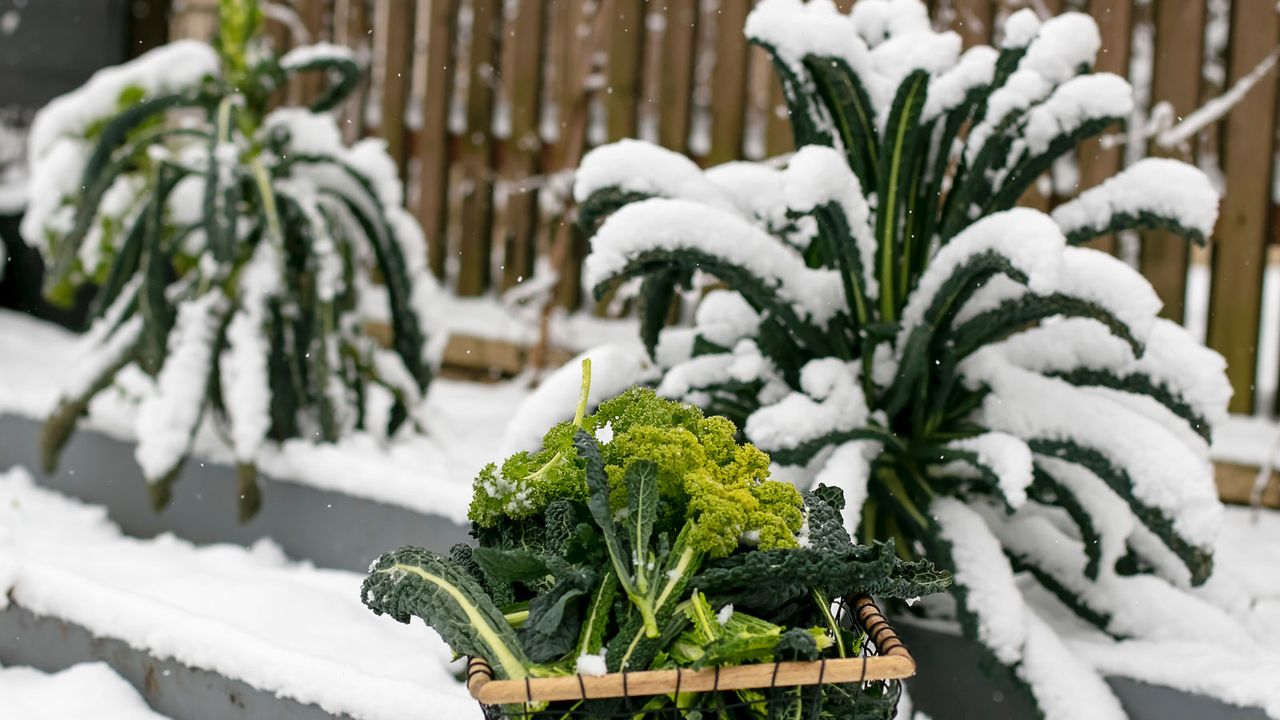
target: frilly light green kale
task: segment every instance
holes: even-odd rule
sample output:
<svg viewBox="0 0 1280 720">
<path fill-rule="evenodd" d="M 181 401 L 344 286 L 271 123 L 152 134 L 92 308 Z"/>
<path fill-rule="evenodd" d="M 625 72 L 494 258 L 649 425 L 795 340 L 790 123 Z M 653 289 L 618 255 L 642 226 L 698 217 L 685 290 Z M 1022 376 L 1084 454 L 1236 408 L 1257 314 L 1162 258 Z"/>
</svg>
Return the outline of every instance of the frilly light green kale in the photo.
<svg viewBox="0 0 1280 720">
<path fill-rule="evenodd" d="M 556 499 L 586 503 L 588 496 L 585 466 L 573 444 L 578 429 L 608 440 L 600 443 L 604 471 L 609 481 L 610 507 L 621 510 L 626 500 L 625 470 L 632 463 L 644 459 L 656 465 L 657 493 L 664 527 L 675 532 L 686 519 L 695 519 L 686 541 L 695 549 L 715 557 L 726 557 L 743 542 L 765 549 L 794 548 L 803 517 L 801 496 L 790 484 L 768 480 L 770 458 L 752 445 L 736 443 L 737 428 L 725 417 L 706 417 L 696 408 L 658 397 L 651 389 L 636 387 L 600 404 L 596 413 L 554 426 L 544 437 L 541 451 L 516 453 L 505 461 L 500 471 L 494 463 L 484 467 L 476 481 L 468 518 L 480 528 L 491 528 L 503 522 L 540 516 Z M 684 516 L 673 509 L 686 508 Z"/>
<path fill-rule="evenodd" d="M 539 452 L 515 454 L 499 469 L 492 464 L 477 477 L 470 515 L 478 547 L 455 546 L 447 558 L 416 548 L 403 548 L 376 560 L 363 587 L 363 601 L 374 611 L 407 622 L 412 615 L 425 619 L 458 654 L 483 656 L 502 680 L 567 675 L 601 665 L 609 672 L 858 656 L 863 638 L 832 616 L 832 598 L 866 592 L 908 598 L 940 591 L 951 579 L 924 562 L 902 563 L 890 542 L 870 548 L 855 546 L 841 522 L 842 495 L 838 489 L 822 487 L 805 493 L 768 477 L 769 458 L 753 446 L 737 444 L 734 424 L 636 387 L 602 403 L 593 415 L 585 414 L 590 368 L 585 362 L 582 398 L 575 419 L 550 429 Z M 797 716 L 813 699 L 788 688 L 657 697 L 645 701 L 643 712 L 715 710 L 718 717 L 758 720 Z M 895 696 L 873 688 L 870 695 L 823 688 L 822 718 L 890 718 Z M 621 717 L 622 701 L 600 699 L 582 703 L 530 704 L 536 718 Z M 724 695 L 738 709 L 725 714 Z"/>
</svg>

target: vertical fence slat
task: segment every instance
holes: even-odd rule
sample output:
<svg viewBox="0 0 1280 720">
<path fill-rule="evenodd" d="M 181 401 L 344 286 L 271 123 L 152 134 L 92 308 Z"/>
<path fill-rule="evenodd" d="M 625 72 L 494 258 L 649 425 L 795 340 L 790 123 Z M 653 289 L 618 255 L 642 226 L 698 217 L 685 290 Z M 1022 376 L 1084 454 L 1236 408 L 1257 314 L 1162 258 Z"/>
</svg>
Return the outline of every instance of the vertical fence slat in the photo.
<svg viewBox="0 0 1280 720">
<path fill-rule="evenodd" d="M 1165 2 L 1156 5 L 1156 28 L 1152 94 L 1153 101 L 1170 103 L 1176 117 L 1184 117 L 1196 108 L 1199 99 L 1205 5 L 1201 2 Z M 1162 316 L 1181 322 L 1184 314 L 1188 252 L 1186 240 L 1167 232 L 1151 232 L 1143 234 L 1139 268 L 1150 281 L 1164 303 Z M 1170 155 L 1153 143 L 1151 149 L 1153 155 Z"/>
<path fill-rule="evenodd" d="M 988 44 L 992 36 L 993 12 L 991 0 L 955 0 L 954 5 L 955 20 L 953 28 L 962 38 L 964 49 L 981 44 Z"/>
<path fill-rule="evenodd" d="M 686 152 L 690 120 L 695 46 L 697 35 L 696 31 L 698 16 L 697 0 L 670 0 L 666 4 L 665 30 L 660 98 L 659 140 L 662 145 L 678 152 Z"/>
<path fill-rule="evenodd" d="M 1113 73 L 1124 77 L 1128 75 L 1129 52 L 1132 0 L 1092 0 L 1089 10 L 1097 22 L 1102 41 L 1095 66 L 1095 71 Z M 1080 172 L 1079 191 L 1090 188 L 1113 176 L 1122 166 L 1122 151 L 1120 147 L 1103 147 L 1103 139 L 1118 128 L 1113 127 L 1101 136 L 1087 141 L 1077 149 Z M 1117 245 L 1115 235 L 1107 235 L 1092 240 L 1088 246 L 1110 253 L 1116 253 Z"/>
<path fill-rule="evenodd" d="M 292 45 L 298 45 L 307 42 L 312 43 L 331 40 L 332 36 L 329 24 L 329 17 L 332 4 L 331 0 L 295 0 L 295 10 L 301 24 L 307 31 L 309 38 L 297 37 L 292 38 Z M 320 73 L 309 73 L 305 76 L 297 79 L 290 84 L 290 101 L 294 104 L 308 104 L 317 98 L 326 80 Z"/>
<path fill-rule="evenodd" d="M 461 140 L 462 191 L 460 261 L 456 290 L 459 295 L 470 296 L 483 294 L 488 288 L 490 275 L 492 212 L 492 123 L 494 100 L 494 86 L 498 57 L 497 38 L 502 24 L 502 4 L 500 0 L 472 0 L 473 23 L 468 58 L 468 83 L 466 99 L 466 134 Z"/>
<path fill-rule="evenodd" d="M 534 258 L 534 234 L 536 214 L 536 192 L 521 181 L 535 174 L 540 144 L 538 130 L 544 9 L 542 0 L 516 0 L 514 14 L 505 20 L 502 84 L 502 89 L 508 109 L 507 136 L 500 144 L 499 181 L 502 185 L 503 208 L 497 219 L 497 241 L 503 249 L 502 287 L 506 290 L 531 275 Z"/>
<path fill-rule="evenodd" d="M 362 78 L 358 86 L 344 103 L 339 114 L 341 127 L 345 141 L 350 144 L 363 136 L 365 125 L 364 110 L 370 88 L 370 76 L 372 57 L 370 46 L 371 30 L 368 0 L 336 0 L 334 4 L 334 42 L 352 49 L 366 65 Z"/>
<path fill-rule="evenodd" d="M 746 0 L 723 4 L 716 15 L 715 66 L 712 74 L 711 139 L 710 152 L 706 159 L 707 164 L 713 165 L 736 159 L 742 156 L 744 132 L 744 115 L 747 81 L 747 44 L 742 30 L 750 8 Z"/>
<path fill-rule="evenodd" d="M 633 137 L 637 135 L 637 102 L 639 97 L 643 50 L 645 0 L 614 0 L 610 6 L 608 59 L 606 66 L 606 98 L 607 136 L 610 141 Z"/>
<path fill-rule="evenodd" d="M 1250 412 L 1253 405 L 1252 380 L 1254 376 L 1261 294 L 1261 282 L 1268 222 L 1277 84 L 1274 72 L 1259 81 L 1226 118 L 1224 165 L 1228 190 L 1223 201 L 1214 247 L 1208 339 L 1210 346 L 1224 355 L 1235 392 L 1229 408 L 1234 412 Z M 1271 0 L 1235 0 L 1232 10 L 1230 62 L 1230 83 L 1248 73 L 1280 41 L 1280 19 Z"/>
<path fill-rule="evenodd" d="M 404 117 L 409 93 L 409 79 L 407 69 L 411 66 L 413 21 L 413 5 L 405 0 L 377 0 L 373 25 L 375 36 L 374 42 L 375 54 L 373 86 L 375 92 L 380 94 L 379 109 L 375 132 L 386 141 L 388 152 L 402 173 L 406 167 L 407 149 Z"/>
<path fill-rule="evenodd" d="M 607 35 L 609 6 L 607 2 L 599 3 L 592 0 L 571 0 L 565 32 L 564 83 L 561 89 L 560 109 L 562 120 L 560 148 L 556 168 L 566 170 L 577 166 L 586 147 L 589 107 L 594 95 L 587 79 L 599 70 L 597 53 L 605 50 L 601 39 Z M 577 308 L 582 300 L 580 276 L 581 264 L 587 253 L 587 241 L 566 217 L 555 229 L 551 261 L 561 275 L 556 294 L 557 303 L 566 308 Z"/>
<path fill-rule="evenodd" d="M 417 37 L 426 41 L 425 51 L 418 54 L 419 61 L 414 70 L 415 82 L 422 82 L 419 113 L 421 120 L 416 151 L 418 162 L 418 190 L 414 209 L 428 241 L 430 267 L 438 277 L 443 277 L 447 245 L 446 221 L 447 216 L 449 150 L 448 119 L 450 99 L 453 91 L 453 42 L 458 0 L 419 0 Z"/>
</svg>

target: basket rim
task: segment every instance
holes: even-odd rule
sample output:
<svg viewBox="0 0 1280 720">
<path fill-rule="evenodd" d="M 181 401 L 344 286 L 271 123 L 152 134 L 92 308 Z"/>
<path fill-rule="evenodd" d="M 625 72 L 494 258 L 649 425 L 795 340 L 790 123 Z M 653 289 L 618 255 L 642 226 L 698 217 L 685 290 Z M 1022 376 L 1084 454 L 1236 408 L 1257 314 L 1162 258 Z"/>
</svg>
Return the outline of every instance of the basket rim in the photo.
<svg viewBox="0 0 1280 720">
<path fill-rule="evenodd" d="M 914 675 L 917 668 L 913 656 L 870 596 L 860 595 L 852 599 L 856 619 L 878 651 L 879 655 L 800 662 L 790 661 L 707 668 L 695 670 L 681 668 L 612 673 L 598 676 L 574 675 L 516 680 L 496 680 L 489 664 L 484 658 L 470 657 L 467 670 L 467 688 L 472 697 L 484 705 L 492 705 L 651 696 L 683 691 L 698 692 L 820 685 L 906 679 Z"/>
</svg>

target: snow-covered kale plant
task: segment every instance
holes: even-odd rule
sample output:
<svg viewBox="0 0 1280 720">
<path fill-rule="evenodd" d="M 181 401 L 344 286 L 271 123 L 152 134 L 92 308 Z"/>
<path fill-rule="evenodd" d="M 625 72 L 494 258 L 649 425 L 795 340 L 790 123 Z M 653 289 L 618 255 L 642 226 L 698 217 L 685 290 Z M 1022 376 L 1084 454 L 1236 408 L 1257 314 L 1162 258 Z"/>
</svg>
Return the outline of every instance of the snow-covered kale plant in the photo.
<svg viewBox="0 0 1280 720">
<path fill-rule="evenodd" d="M 907 556 L 923 553 L 954 573 L 955 612 L 966 632 L 1028 688 L 1046 717 L 1124 717 L 1120 705 L 1097 673 L 1069 650 L 1022 595 L 1033 584 L 1118 639 L 1190 632 L 1177 600 L 1209 577 L 1220 511 L 1207 454 L 1211 425 L 1223 418 L 1230 393 L 1221 357 L 1199 345 L 1180 326 L 1157 317 L 1161 305 L 1149 283 L 1123 261 L 1081 244 L 1100 234 L 1159 227 L 1204 243 L 1216 220 L 1217 195 L 1200 170 L 1171 160 L 1146 159 L 1047 214 L 1015 205 L 1054 161 L 1131 113 L 1134 100 L 1126 79 L 1089 70 L 1101 43 L 1094 20 L 1068 13 L 1042 22 L 1028 9 L 1009 16 L 1000 46 L 965 50 L 955 33 L 932 31 L 924 4 L 911 0 L 861 0 L 847 16 L 826 0 L 762 0 L 747 20 L 748 37 L 769 52 L 781 77 L 798 150 L 780 163 L 730 163 L 703 171 L 682 156 L 633 140 L 602 147 L 586 157 L 575 181 L 581 221 L 594 238 L 584 274 L 597 295 L 639 277 L 643 340 L 662 371 L 658 392 L 734 419 L 750 440 L 805 481 L 843 488 L 847 525 L 862 542 L 893 538 Z M 692 328 L 662 329 L 679 289 L 706 287 Z"/>
<path fill-rule="evenodd" d="M 46 293 L 53 301 L 70 302 L 86 285 L 95 287 L 85 356 L 66 379 L 43 434 L 44 461 L 50 468 L 94 396 L 112 384 L 122 369 L 135 365 L 151 378 L 137 410 L 137 458 L 157 506 L 163 506 L 204 417 L 211 417 L 231 447 L 239 468 L 242 515 L 252 514 L 257 507 L 256 462 L 266 443 L 294 438 L 334 441 L 349 430 L 376 423 L 393 433 L 408 418 L 431 377 L 423 321 L 435 285 L 425 266 L 425 239 L 413 218 L 401 207 L 402 189 L 394 164 L 376 139 L 345 146 L 330 110 L 350 92 L 362 71 L 349 50 L 331 45 L 302 46 L 278 56 L 265 45 L 257 0 L 222 0 L 219 33 L 213 44 L 178 41 L 96 74 L 82 87 L 53 101 L 35 117 L 30 137 L 31 202 L 22 224 L 23 237 L 46 259 Z M 291 78 L 307 72 L 322 72 L 331 84 L 311 107 L 269 109 L 272 94 Z M 382 350 L 364 329 L 377 316 L 391 318 L 393 351 Z"/>
</svg>

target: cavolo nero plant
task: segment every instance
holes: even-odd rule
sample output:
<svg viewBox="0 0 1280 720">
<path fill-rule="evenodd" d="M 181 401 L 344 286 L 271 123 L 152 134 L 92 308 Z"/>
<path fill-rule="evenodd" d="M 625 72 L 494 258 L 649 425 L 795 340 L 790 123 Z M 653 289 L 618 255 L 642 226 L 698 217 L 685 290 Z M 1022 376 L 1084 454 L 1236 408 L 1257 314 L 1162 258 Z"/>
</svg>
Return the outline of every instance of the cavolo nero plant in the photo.
<svg viewBox="0 0 1280 720">
<path fill-rule="evenodd" d="M 1161 304 L 1147 281 L 1119 259 L 1081 245 L 1097 235 L 1158 227 L 1204 243 L 1216 221 L 1217 195 L 1201 172 L 1179 161 L 1146 159 L 1047 214 L 1014 206 L 1053 162 L 1132 113 L 1132 90 L 1124 78 L 1089 71 L 1101 42 L 1092 18 L 1070 13 L 1042 22 L 1028 9 L 1009 16 L 999 49 L 980 45 L 962 53 L 955 33 L 933 31 L 921 2 L 861 0 L 847 16 L 825 0 L 763 0 L 747 20 L 747 36 L 770 53 L 783 86 L 797 149 L 783 164 L 731 163 L 703 171 L 682 156 L 633 140 L 602 147 L 586 157 L 576 179 L 580 220 L 593 238 L 585 275 L 597 295 L 639 277 L 643 340 L 662 371 L 658 391 L 735 420 L 752 442 L 803 479 L 844 489 L 846 524 L 864 542 L 892 538 L 906 558 L 923 552 L 955 574 L 955 612 L 965 630 L 1022 683 L 1047 717 L 1124 717 L 1119 704 L 1099 675 L 1073 654 L 1024 598 L 1013 573 L 1024 574 L 1080 616 L 1116 638 L 1142 638 L 1169 632 L 1197 633 L 1173 609 L 1210 575 L 1212 542 L 1220 513 L 1207 452 L 1211 426 L 1223 417 L 1230 393 L 1220 356 L 1197 344 L 1179 325 L 1156 317 Z M 662 329 L 679 290 L 711 285 L 690 328 Z M 1131 612 L 1134 597 L 1145 597 L 1142 613 Z"/>
<path fill-rule="evenodd" d="M 229 443 L 238 465 L 241 516 L 253 515 L 258 505 L 256 464 L 267 442 L 301 438 L 331 442 L 353 428 L 379 425 L 392 434 L 407 420 L 431 377 L 422 322 L 434 284 L 425 269 L 425 243 L 417 224 L 400 205 L 402 190 L 394 164 L 376 139 L 346 146 L 329 111 L 355 87 L 362 71 L 349 50 L 331 45 L 303 46 L 277 56 L 265 43 L 257 0 L 222 0 L 214 44 L 178 41 L 96 74 L 85 86 L 50 103 L 35 119 L 30 137 L 31 201 L 21 232 L 46 260 L 46 295 L 67 304 L 87 285 L 95 288 L 84 355 L 66 379 L 42 437 L 45 463 L 50 469 L 92 400 L 131 366 L 147 374 L 137 412 L 137 457 L 157 506 L 167 504 L 171 486 L 206 416 Z M 331 82 L 310 108 L 270 108 L 272 94 L 302 73 L 321 73 Z M 379 314 L 392 319 L 392 351 L 382 350 L 364 328 Z"/>
</svg>

